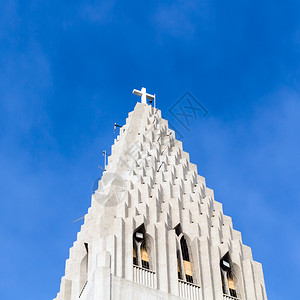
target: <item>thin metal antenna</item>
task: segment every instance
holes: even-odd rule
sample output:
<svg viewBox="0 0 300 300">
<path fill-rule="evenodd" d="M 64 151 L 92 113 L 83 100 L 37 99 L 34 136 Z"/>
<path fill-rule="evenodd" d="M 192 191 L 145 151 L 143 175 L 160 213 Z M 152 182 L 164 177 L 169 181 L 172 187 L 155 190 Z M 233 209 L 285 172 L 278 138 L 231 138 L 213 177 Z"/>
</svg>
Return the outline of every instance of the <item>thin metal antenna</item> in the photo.
<svg viewBox="0 0 300 300">
<path fill-rule="evenodd" d="M 77 219 L 72 222 L 74 223 L 84 218 L 84 216 L 82 217 Z"/>
<path fill-rule="evenodd" d="M 106 150 L 103 151 L 104 161 L 104 170 L 106 170 L 107 160 L 107 156 L 109 156 L 106 151 Z"/>
<path fill-rule="evenodd" d="M 166 149 L 167 149 L 168 145 L 166 145 L 166 146 L 161 153 L 161 156 L 163 154 Z"/>
<path fill-rule="evenodd" d="M 114 133 L 115 133 L 117 128 L 121 128 L 123 126 L 117 125 L 115 122 L 114 127 Z"/>
<path fill-rule="evenodd" d="M 158 169 L 157 170 L 158 173 L 160 169 L 165 162 L 162 162 Z"/>
</svg>

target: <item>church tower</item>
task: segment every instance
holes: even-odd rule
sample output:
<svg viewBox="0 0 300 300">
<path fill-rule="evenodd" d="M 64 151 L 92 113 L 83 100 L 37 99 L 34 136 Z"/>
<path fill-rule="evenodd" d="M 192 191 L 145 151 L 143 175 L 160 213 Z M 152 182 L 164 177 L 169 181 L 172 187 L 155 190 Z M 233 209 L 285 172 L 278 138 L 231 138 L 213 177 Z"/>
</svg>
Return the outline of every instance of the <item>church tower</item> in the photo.
<svg viewBox="0 0 300 300">
<path fill-rule="evenodd" d="M 60 291 L 54 300 L 176 300 L 182 299 L 193 300 L 267 300 L 262 268 L 261 264 L 253 260 L 250 248 L 242 243 L 241 233 L 233 229 L 231 218 L 223 214 L 222 204 L 214 200 L 213 190 L 206 187 L 205 179 L 198 174 L 196 165 L 190 163 L 189 154 L 183 151 L 182 143 L 175 138 L 175 131 L 168 129 L 168 122 L 161 118 L 161 112 L 150 104 L 156 97 L 147 93 L 145 88 L 140 91 L 133 90 L 142 100 L 129 115 L 124 126 L 120 127 L 120 132 L 112 147 L 106 168 L 95 192 L 92 196 L 91 206 L 84 218 L 84 222 L 70 251 L 66 262 L 65 273 L 61 280 Z"/>
</svg>

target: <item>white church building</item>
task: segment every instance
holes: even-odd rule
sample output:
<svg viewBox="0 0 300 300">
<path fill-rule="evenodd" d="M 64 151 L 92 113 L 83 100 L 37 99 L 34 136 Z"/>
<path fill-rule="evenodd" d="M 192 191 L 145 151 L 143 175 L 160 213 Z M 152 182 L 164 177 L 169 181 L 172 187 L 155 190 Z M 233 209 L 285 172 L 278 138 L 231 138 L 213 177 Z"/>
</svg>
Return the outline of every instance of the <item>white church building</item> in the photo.
<svg viewBox="0 0 300 300">
<path fill-rule="evenodd" d="M 204 178 L 198 174 L 196 165 L 191 163 L 187 152 L 183 151 L 182 143 L 175 138 L 175 131 L 168 129 L 168 122 L 161 117 L 161 111 L 151 105 L 156 96 L 147 94 L 145 88 L 140 91 L 133 90 L 135 94 L 141 96 L 141 100 L 129 114 L 125 125 L 119 128 L 119 134 L 114 143 L 103 175 L 98 184 L 98 188 L 92 196 L 91 206 L 84 218 L 84 223 L 69 253 L 69 257 L 66 261 L 65 274 L 62 278 L 59 292 L 54 300 L 177 300 L 181 299 L 196 300 L 267 300 L 262 265 L 252 259 L 251 248 L 242 243 L 241 233 L 233 228 L 231 217 L 223 215 L 222 204 L 214 200 L 213 190 L 207 187 Z"/>
</svg>

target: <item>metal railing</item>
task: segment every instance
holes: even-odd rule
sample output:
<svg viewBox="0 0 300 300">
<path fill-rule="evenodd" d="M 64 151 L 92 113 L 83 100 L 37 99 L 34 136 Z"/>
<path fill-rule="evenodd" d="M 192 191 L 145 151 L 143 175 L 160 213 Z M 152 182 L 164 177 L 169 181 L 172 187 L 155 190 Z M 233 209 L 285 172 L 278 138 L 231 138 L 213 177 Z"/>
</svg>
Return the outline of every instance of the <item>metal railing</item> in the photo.
<svg viewBox="0 0 300 300">
<path fill-rule="evenodd" d="M 179 285 L 179 296 L 190 300 L 202 300 L 201 292 L 200 287 L 192 283 L 184 281 L 179 279 L 178 281 Z"/>
<path fill-rule="evenodd" d="M 225 294 L 223 294 L 223 300 L 240 300 L 240 298 L 239 297 L 235 297 Z"/>
<path fill-rule="evenodd" d="M 152 288 L 156 288 L 156 276 L 155 272 L 148 269 L 145 269 L 141 267 L 133 265 L 133 280 L 137 283 Z"/>
</svg>

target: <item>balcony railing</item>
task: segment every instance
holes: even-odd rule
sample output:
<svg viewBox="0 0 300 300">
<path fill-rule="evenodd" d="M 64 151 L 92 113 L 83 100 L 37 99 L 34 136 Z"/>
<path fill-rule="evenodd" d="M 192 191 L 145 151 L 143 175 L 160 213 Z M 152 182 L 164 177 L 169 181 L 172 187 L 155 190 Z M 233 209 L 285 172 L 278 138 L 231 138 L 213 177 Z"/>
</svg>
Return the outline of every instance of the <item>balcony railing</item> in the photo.
<svg viewBox="0 0 300 300">
<path fill-rule="evenodd" d="M 223 300 L 240 300 L 240 298 L 238 297 L 234 297 L 229 295 L 223 294 Z"/>
<path fill-rule="evenodd" d="M 138 266 L 133 265 L 133 280 L 137 283 L 152 288 L 156 288 L 156 276 L 155 272 Z"/>
<path fill-rule="evenodd" d="M 189 300 L 202 300 L 201 292 L 200 287 L 192 283 L 187 282 L 179 279 L 178 281 L 179 285 L 179 296 Z"/>
</svg>

